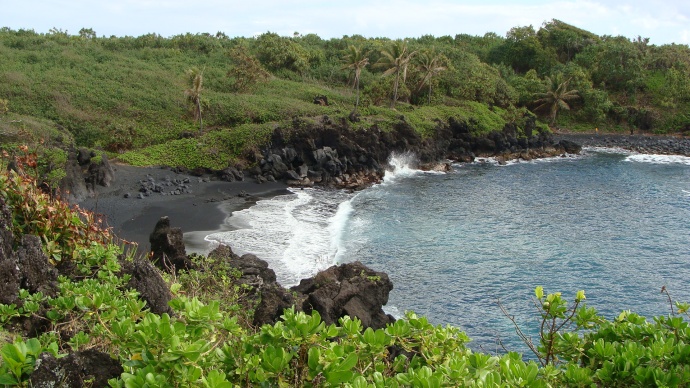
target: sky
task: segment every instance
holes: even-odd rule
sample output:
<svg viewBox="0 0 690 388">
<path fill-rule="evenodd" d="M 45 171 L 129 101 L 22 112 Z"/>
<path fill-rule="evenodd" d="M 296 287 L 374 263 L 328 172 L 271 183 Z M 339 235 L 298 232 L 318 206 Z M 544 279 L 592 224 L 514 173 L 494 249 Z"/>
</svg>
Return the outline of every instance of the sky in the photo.
<svg viewBox="0 0 690 388">
<path fill-rule="evenodd" d="M 187 33 L 212 33 L 222 32 L 231 37 L 252 37 L 269 31 L 290 37 L 296 32 L 304 35 L 312 33 L 326 39 L 358 34 L 366 37 L 413 38 L 425 35 L 439 36 L 460 34 L 481 35 L 491 31 L 503 37 L 512 27 L 532 25 L 537 30 L 544 22 L 557 19 L 599 35 L 620 35 L 633 39 L 639 36 L 650 39 L 650 43 L 658 45 L 674 43 L 690 45 L 690 0 L 610 0 L 520 0 L 516 1 L 502 0 L 467 1 L 463 0 L 343 0 L 336 2 L 325 0 L 120 0 L 0 0 L 0 27 L 8 27 L 14 30 L 31 29 L 39 33 L 46 33 L 53 27 L 76 36 L 81 28 L 91 28 L 99 36 L 138 36 L 153 32 L 164 37 Z"/>
</svg>

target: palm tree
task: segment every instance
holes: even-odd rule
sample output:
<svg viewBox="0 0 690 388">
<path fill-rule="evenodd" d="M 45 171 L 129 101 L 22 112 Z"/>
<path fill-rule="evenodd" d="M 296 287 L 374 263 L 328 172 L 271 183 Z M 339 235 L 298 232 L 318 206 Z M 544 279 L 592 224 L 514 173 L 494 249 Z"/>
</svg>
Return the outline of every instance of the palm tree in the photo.
<svg viewBox="0 0 690 388">
<path fill-rule="evenodd" d="M 186 75 L 189 88 L 184 91 L 187 100 L 193 107 L 194 119 L 199 121 L 199 130 L 202 131 L 203 127 L 201 101 L 201 93 L 203 89 L 203 71 L 195 67 L 187 70 Z"/>
<path fill-rule="evenodd" d="M 406 81 L 407 71 L 408 66 L 416 51 L 408 52 L 406 41 L 398 40 L 391 45 L 389 49 L 385 49 L 381 51 L 382 56 L 374 66 L 386 68 L 383 74 L 385 76 L 395 74 L 393 97 L 392 100 L 391 105 L 394 109 L 398 96 L 398 91 L 401 78 L 403 83 Z"/>
<path fill-rule="evenodd" d="M 446 57 L 432 50 L 430 51 L 425 51 L 419 54 L 417 66 L 422 74 L 422 78 L 419 83 L 418 90 L 419 91 L 426 85 L 428 85 L 428 103 L 431 104 L 432 88 L 432 78 L 448 68 L 445 65 L 447 59 Z"/>
<path fill-rule="evenodd" d="M 343 65 L 342 69 L 350 69 L 354 74 L 353 88 L 355 88 L 357 92 L 355 107 L 355 112 L 357 111 L 359 102 L 360 92 L 359 85 L 361 72 L 364 67 L 369 64 L 369 58 L 358 48 L 351 44 L 342 60 Z"/>
<path fill-rule="evenodd" d="M 543 93 L 537 93 L 538 98 L 534 103 L 538 105 L 535 109 L 535 111 L 544 110 L 548 109 L 550 113 L 550 125 L 553 126 L 559 109 L 563 109 L 570 110 L 570 106 L 567 101 L 574 100 L 580 98 L 577 90 L 568 88 L 570 78 L 560 83 L 560 75 L 554 78 L 546 77 L 547 85 L 547 91 Z"/>
</svg>

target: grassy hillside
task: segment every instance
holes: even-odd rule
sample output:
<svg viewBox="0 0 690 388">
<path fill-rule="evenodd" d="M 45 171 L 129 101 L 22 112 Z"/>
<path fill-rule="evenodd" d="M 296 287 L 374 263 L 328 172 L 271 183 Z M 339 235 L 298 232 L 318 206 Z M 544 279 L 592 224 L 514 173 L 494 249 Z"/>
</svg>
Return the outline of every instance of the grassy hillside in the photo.
<svg viewBox="0 0 690 388">
<path fill-rule="evenodd" d="M 58 31 L 47 34 L 0 29 L 0 135 L 5 143 L 24 138 L 28 131 L 47 140 L 57 137 L 80 146 L 102 148 L 130 163 L 220 167 L 242 160 L 243 153 L 262 144 L 274 126 L 289 127 L 292 118 L 314 119 L 326 115 L 338 122 L 353 112 L 357 98 L 350 54 L 357 53 L 368 61 L 359 69 L 360 121 L 351 123 L 354 128 L 390 128 L 403 113 L 408 123 L 425 136 L 433 133 L 436 120 L 473 117 L 479 131 L 500 130 L 506 122 L 519 121 L 524 110 L 533 110 L 546 122 L 571 128 L 625 130 L 631 127 L 652 132 L 678 131 L 690 127 L 690 119 L 687 115 L 690 99 L 690 49 L 683 45 L 655 46 L 618 37 L 599 37 L 555 20 L 537 31 L 527 27 L 515 28 L 504 38 L 494 36 L 425 37 L 403 41 L 357 37 L 323 40 L 315 35 L 284 37 L 269 33 L 253 38 L 228 38 L 223 35 L 187 34 L 166 38 L 153 34 L 136 37 L 73 36 Z M 203 86 L 199 94 L 203 123 L 201 131 L 185 92 L 190 86 L 187 71 L 195 68 L 202 73 Z M 573 97 L 552 118 L 553 92 L 573 90 Z M 385 55 L 400 55 L 406 65 L 398 74 Z M 562 46 L 565 38 L 582 42 L 575 49 Z M 327 96 L 329 106 L 313 104 L 315 96 Z M 627 64 L 623 67 L 607 66 L 617 60 Z M 538 102 L 541 97 L 551 102 L 546 105 Z"/>
</svg>

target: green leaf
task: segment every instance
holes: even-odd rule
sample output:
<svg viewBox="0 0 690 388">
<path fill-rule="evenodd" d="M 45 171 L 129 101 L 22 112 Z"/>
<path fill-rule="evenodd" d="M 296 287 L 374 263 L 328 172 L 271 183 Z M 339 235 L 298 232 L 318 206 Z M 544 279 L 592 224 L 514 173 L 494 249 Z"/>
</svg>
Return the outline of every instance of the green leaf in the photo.
<svg viewBox="0 0 690 388">
<path fill-rule="evenodd" d="M 576 296 L 576 301 L 581 301 L 586 299 L 585 295 L 585 291 L 583 290 L 578 290 Z"/>
<path fill-rule="evenodd" d="M 319 348 L 315 347 L 311 347 L 308 351 L 308 365 L 311 371 L 318 371 L 319 369 L 319 362 L 321 354 L 321 352 Z"/>
<path fill-rule="evenodd" d="M 347 358 L 340 363 L 337 368 L 338 370 L 342 370 L 343 371 L 352 369 L 357 363 L 358 359 L 357 353 L 350 353 Z"/>
<path fill-rule="evenodd" d="M 543 287 L 541 286 L 537 286 L 535 289 L 535 296 L 538 297 L 536 298 L 541 300 L 543 298 L 544 294 Z"/>
<path fill-rule="evenodd" d="M 341 384 L 348 381 L 352 380 L 354 373 L 351 371 L 331 371 L 329 372 L 324 372 L 326 379 L 329 384 L 335 384 L 333 385 Z"/>
</svg>

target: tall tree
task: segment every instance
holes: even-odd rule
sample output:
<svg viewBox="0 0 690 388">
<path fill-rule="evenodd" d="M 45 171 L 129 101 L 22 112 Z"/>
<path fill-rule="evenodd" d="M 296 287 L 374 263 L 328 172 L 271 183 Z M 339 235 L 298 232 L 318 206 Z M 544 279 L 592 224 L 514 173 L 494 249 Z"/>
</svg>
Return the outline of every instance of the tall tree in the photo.
<svg viewBox="0 0 690 388">
<path fill-rule="evenodd" d="M 534 111 L 541 111 L 548 110 L 550 118 L 550 125 L 554 125 L 558 111 L 561 109 L 570 110 L 570 106 L 567 102 L 573 100 L 580 98 L 578 90 L 573 89 L 569 89 L 570 78 L 562 82 L 561 83 L 559 75 L 553 78 L 546 76 L 547 88 L 546 92 L 537 94 L 539 98 L 534 102 L 537 106 Z"/>
<path fill-rule="evenodd" d="M 398 98 L 398 92 L 400 81 L 405 82 L 407 75 L 407 70 L 411 60 L 417 52 L 415 51 L 409 52 L 406 42 L 402 40 L 397 40 L 387 49 L 381 51 L 381 57 L 375 66 L 387 69 L 382 73 L 386 76 L 393 74 L 395 75 L 394 83 L 394 87 L 391 105 L 394 108 Z"/>
<path fill-rule="evenodd" d="M 187 79 L 188 87 L 184 92 L 188 102 L 193 106 L 194 119 L 199 121 L 199 131 L 201 132 L 203 128 L 201 100 L 201 93 L 203 89 L 203 71 L 195 67 L 194 68 L 188 69 L 186 73 Z"/>
<path fill-rule="evenodd" d="M 428 86 L 428 103 L 431 104 L 432 88 L 433 82 L 432 78 L 447 69 L 446 62 L 447 64 L 447 59 L 444 55 L 436 53 L 434 50 L 428 50 L 420 53 L 420 54 L 417 58 L 417 66 L 421 73 L 421 78 L 417 90 L 420 91 L 424 86 Z"/>
<path fill-rule="evenodd" d="M 360 98 L 360 87 L 359 89 L 361 72 L 369 63 L 369 59 L 367 56 L 368 53 L 363 53 L 360 48 L 350 44 L 345 55 L 342 59 L 343 64 L 342 68 L 351 70 L 354 75 L 353 86 L 356 90 L 355 112 L 357 111 Z"/>
</svg>

